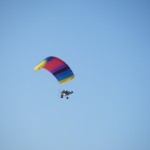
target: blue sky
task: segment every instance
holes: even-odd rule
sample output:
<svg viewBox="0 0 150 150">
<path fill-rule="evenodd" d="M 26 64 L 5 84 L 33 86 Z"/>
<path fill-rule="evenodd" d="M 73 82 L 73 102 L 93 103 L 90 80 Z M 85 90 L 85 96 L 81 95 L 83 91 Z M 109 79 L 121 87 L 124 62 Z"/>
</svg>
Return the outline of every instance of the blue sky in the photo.
<svg viewBox="0 0 150 150">
<path fill-rule="evenodd" d="M 3 150 L 61 150 L 92 150 L 150 150 L 150 144 L 150 72 L 149 68 L 150 64 L 150 2 L 147 0 L 128 0 L 124 1 L 114 0 L 91 0 L 84 1 L 82 0 L 71 1 L 45 0 L 32 1 L 6 0 L 0 0 L 0 61 L 1 65 L 0 82 L 0 149 Z M 56 80 L 49 72 L 42 70 L 37 72 L 33 71 L 34 66 L 47 56 L 56 56 L 67 62 L 75 73 L 76 78 L 67 84 L 63 85 L 59 85 Z M 75 91 L 68 101 L 60 99 L 59 91 L 63 89 L 67 89 Z"/>
</svg>

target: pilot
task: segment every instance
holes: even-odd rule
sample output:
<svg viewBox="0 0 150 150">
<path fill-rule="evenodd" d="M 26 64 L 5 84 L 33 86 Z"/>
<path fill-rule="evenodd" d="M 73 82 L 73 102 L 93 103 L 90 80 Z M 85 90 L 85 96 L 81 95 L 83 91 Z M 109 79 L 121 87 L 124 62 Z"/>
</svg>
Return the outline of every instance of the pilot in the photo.
<svg viewBox="0 0 150 150">
<path fill-rule="evenodd" d="M 73 91 L 63 90 L 61 93 L 61 97 L 62 99 L 64 95 L 65 96 L 69 95 L 73 93 Z M 67 98 L 68 100 L 68 97 Z"/>
</svg>

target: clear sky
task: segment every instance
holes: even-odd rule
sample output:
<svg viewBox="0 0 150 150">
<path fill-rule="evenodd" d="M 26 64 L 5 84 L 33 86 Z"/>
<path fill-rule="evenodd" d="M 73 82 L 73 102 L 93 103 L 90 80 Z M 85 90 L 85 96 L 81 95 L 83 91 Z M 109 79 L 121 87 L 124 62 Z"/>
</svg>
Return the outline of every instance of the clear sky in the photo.
<svg viewBox="0 0 150 150">
<path fill-rule="evenodd" d="M 0 0 L 0 62 L 1 66 L 0 83 L 0 150 L 150 150 L 150 2 L 146 0 L 64 0 Z M 47 71 L 43 69 L 36 72 L 32 70 L 39 62 L 47 56 L 56 56 L 67 62 L 75 73 L 76 78 L 67 84 L 59 85 L 54 77 Z M 61 100 L 59 91 L 65 88 L 74 91 L 69 100 Z"/>
</svg>

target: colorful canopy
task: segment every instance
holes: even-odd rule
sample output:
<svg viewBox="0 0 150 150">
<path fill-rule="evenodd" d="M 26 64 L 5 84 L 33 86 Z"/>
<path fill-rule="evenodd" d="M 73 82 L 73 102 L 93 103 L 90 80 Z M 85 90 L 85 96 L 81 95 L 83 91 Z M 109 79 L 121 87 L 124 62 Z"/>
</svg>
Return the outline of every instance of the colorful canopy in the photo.
<svg viewBox="0 0 150 150">
<path fill-rule="evenodd" d="M 56 57 L 52 56 L 46 58 L 45 59 L 36 66 L 35 66 L 34 70 L 38 70 L 42 68 L 46 69 L 47 70 L 53 74 L 58 81 L 59 83 L 63 83 L 67 82 L 71 80 L 75 77 L 72 71 L 68 65 L 62 60 Z"/>
</svg>

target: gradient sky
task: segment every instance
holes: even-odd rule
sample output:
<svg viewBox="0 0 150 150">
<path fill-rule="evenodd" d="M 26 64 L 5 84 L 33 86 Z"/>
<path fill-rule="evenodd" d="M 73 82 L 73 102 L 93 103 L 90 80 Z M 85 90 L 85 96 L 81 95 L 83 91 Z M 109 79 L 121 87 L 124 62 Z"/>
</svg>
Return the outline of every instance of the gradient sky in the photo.
<svg viewBox="0 0 150 150">
<path fill-rule="evenodd" d="M 147 0 L 79 0 L 72 1 L 64 0 L 0 0 L 0 62 L 1 66 L 0 81 L 0 150 L 150 150 L 150 2 Z M 47 71 L 43 69 L 37 72 L 33 71 L 34 66 L 47 56 L 56 56 L 66 61 L 75 73 L 76 78 L 67 84 L 59 85 L 54 77 Z M 70 96 L 70 100 L 61 100 L 59 91 L 63 89 L 73 90 L 74 94 Z"/>
</svg>

